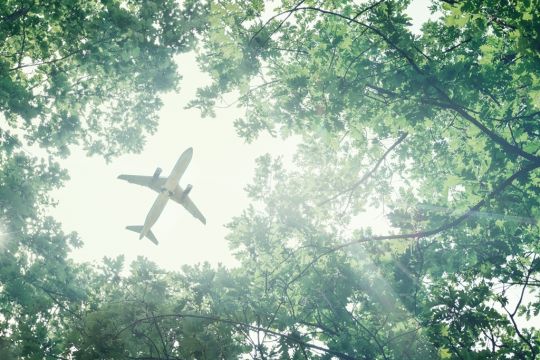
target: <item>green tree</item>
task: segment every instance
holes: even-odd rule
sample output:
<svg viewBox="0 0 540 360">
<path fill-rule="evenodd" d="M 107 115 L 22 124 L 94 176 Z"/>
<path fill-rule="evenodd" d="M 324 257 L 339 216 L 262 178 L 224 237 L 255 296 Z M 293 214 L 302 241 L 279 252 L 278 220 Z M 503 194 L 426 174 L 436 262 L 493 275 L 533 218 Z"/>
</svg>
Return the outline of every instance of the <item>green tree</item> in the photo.
<svg viewBox="0 0 540 360">
<path fill-rule="evenodd" d="M 538 244 L 540 140 L 538 0 L 510 4 L 493 0 L 433 1 L 439 18 L 425 23 L 419 36 L 409 30 L 408 1 L 386 0 L 356 4 L 346 1 L 281 1 L 269 17 L 265 2 L 223 0 L 204 7 L 193 1 L 178 9 L 174 2 L 121 2 L 3 5 L 8 70 L 1 83 L 10 89 L 2 108 L 11 131 L 2 132 L 2 203 L 7 224 L 20 233 L 20 242 L 7 242 L 0 269 L 0 348 L 14 358 L 207 359 L 223 358 L 288 359 L 422 359 L 537 358 L 540 351 L 539 331 L 533 321 L 540 311 L 540 264 Z M 228 240 L 242 266 L 232 270 L 202 265 L 168 273 L 141 258 L 133 264 L 128 275 L 122 274 L 123 259 L 106 259 L 101 267 L 73 264 L 64 258 L 69 245 L 78 246 L 77 236 L 62 234 L 59 226 L 39 212 L 51 186 L 59 185 L 64 175 L 53 161 L 38 166 L 18 150 L 16 131 L 62 155 L 69 144 L 79 141 L 91 152 L 111 156 L 121 151 L 138 149 L 142 128 L 155 126 L 127 116 L 108 122 L 105 112 L 110 104 L 114 118 L 117 96 L 133 105 L 147 89 L 170 90 L 175 81 L 159 78 L 160 71 L 174 67 L 170 55 L 193 44 L 195 34 L 200 34 L 199 61 L 215 81 L 190 103 L 209 116 L 221 96 L 234 90 L 247 114 L 236 123 L 240 135 L 251 141 L 262 131 L 283 135 L 298 134 L 304 139 L 296 154 L 294 169 L 286 170 L 278 158 L 260 157 L 255 178 L 247 190 L 253 204 L 230 223 Z M 379 210 L 389 225 L 384 233 L 362 222 L 363 212 Z M 109 87 L 111 100 L 92 95 L 78 108 L 79 91 L 102 92 Z M 143 114 L 154 113 L 156 102 L 150 97 L 131 110 Z M 40 129 L 61 129 L 65 137 L 45 139 Z M 77 77 L 78 71 L 95 76 L 96 83 Z M 35 64 L 33 72 L 23 71 L 29 57 Z M 104 33 L 119 37 L 101 44 Z M 164 34 L 179 35 L 172 46 Z M 72 20 L 78 25 L 57 32 Z M 103 131 L 121 128 L 109 138 Z"/>
<path fill-rule="evenodd" d="M 179 77 L 173 55 L 190 50 L 196 33 L 204 27 L 204 5 L 194 1 L 186 1 L 181 7 L 176 1 L 54 1 L 44 2 L 26 0 L 22 1 L 3 1 L 0 8 L 0 111 L 9 127 L 23 132 L 26 139 L 46 147 L 52 153 L 67 154 L 69 144 L 82 144 L 90 154 L 101 154 L 108 158 L 126 151 L 135 152 L 141 150 L 144 135 L 155 131 L 157 123 L 156 112 L 161 104 L 159 93 L 177 89 Z"/>
<path fill-rule="evenodd" d="M 264 4 L 229 1 L 213 5 L 209 31 L 200 60 L 215 81 L 190 104 L 209 115 L 222 94 L 235 90 L 240 94 L 238 104 L 246 109 L 246 116 L 236 122 L 239 134 L 252 141 L 261 130 L 286 135 L 296 133 L 315 142 L 300 159 L 300 172 L 287 176 L 264 160 L 264 179 L 257 182 L 256 198 L 263 198 L 263 213 L 250 210 L 232 224 L 232 244 L 240 248 L 245 267 L 268 271 L 283 262 L 280 294 L 290 296 L 287 318 L 301 334 L 319 331 L 315 338 L 335 350 L 359 358 L 421 358 L 439 356 L 443 358 L 534 358 L 539 354 L 538 331 L 527 320 L 538 315 L 538 169 L 540 165 L 539 100 L 538 2 L 460 1 L 433 2 L 433 9 L 442 16 L 423 25 L 420 36 L 410 33 L 406 1 L 375 1 L 359 5 L 344 1 L 281 1 L 271 17 L 263 18 Z M 377 234 L 355 225 L 360 210 L 368 206 L 382 208 L 393 229 L 387 234 Z M 359 283 L 380 284 L 370 292 Z M 318 308 L 319 323 L 310 319 Z M 364 317 L 356 320 L 355 307 Z M 320 149 L 329 148 L 327 157 Z"/>
<path fill-rule="evenodd" d="M 29 358 L 55 358 L 70 351 L 70 346 L 65 339 L 66 323 L 72 323 L 80 302 L 86 299 L 88 283 L 75 281 L 86 269 L 66 259 L 71 248 L 81 245 L 75 234 L 64 234 L 57 222 L 47 216 L 46 207 L 55 204 L 48 194 L 51 189 L 61 186 L 67 175 L 57 162 L 59 156 L 67 156 L 71 145 L 81 145 L 90 154 L 100 154 L 108 160 L 121 153 L 141 151 L 145 135 L 154 132 L 157 124 L 157 111 L 161 104 L 158 94 L 177 89 L 179 77 L 173 55 L 192 49 L 195 34 L 205 27 L 205 7 L 196 1 L 180 4 L 174 1 L 6 1 L 0 2 L 0 223 L 1 227 L 0 260 L 0 357 Z M 41 161 L 28 150 L 28 145 L 38 144 L 51 156 Z"/>
</svg>

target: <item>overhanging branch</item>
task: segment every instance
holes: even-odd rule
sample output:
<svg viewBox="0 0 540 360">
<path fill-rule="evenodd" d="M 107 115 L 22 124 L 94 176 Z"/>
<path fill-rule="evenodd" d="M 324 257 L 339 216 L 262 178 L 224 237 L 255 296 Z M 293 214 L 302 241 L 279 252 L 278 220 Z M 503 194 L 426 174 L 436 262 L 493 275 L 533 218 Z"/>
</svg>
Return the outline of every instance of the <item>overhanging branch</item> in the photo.
<svg viewBox="0 0 540 360">
<path fill-rule="evenodd" d="M 346 189 L 331 197 L 325 200 L 317 205 L 320 206 L 325 204 L 333 200 L 346 193 L 351 192 L 355 190 L 363 183 L 375 173 L 381 164 L 392 150 L 397 147 L 408 135 L 407 133 L 403 133 L 385 152 L 382 156 L 376 163 L 371 170 L 365 173 L 361 178 Z"/>
<path fill-rule="evenodd" d="M 337 17 L 352 23 L 354 23 L 368 29 L 384 40 L 390 47 L 399 53 L 420 76 L 432 80 L 427 82 L 442 98 L 441 100 L 448 103 L 447 108 L 456 112 L 466 120 L 479 129 L 493 141 L 500 146 L 507 152 L 534 162 L 540 162 L 540 157 L 526 152 L 517 146 L 513 145 L 497 134 L 488 128 L 464 110 L 463 106 L 459 105 L 452 99 L 448 95 L 437 83 L 436 79 L 431 75 L 426 73 L 417 65 L 412 56 L 402 49 L 384 33 L 379 29 L 369 24 L 364 23 L 360 21 L 337 12 L 316 7 L 311 6 L 299 7 L 294 8 L 279 14 L 278 15 L 300 11 L 315 11 L 320 13 Z"/>
<path fill-rule="evenodd" d="M 473 206 L 466 212 L 452 221 L 442 225 L 436 228 L 417 232 L 391 235 L 373 236 L 365 237 L 333 247 L 325 251 L 318 255 L 303 268 L 302 271 L 287 282 L 287 287 L 300 278 L 316 263 L 322 258 L 345 248 L 355 245 L 372 241 L 378 241 L 404 239 L 417 239 L 429 237 L 440 233 L 450 229 L 460 224 L 485 205 L 487 201 L 497 196 L 516 179 L 527 174 L 532 171 L 540 167 L 540 162 L 535 162 L 529 164 L 516 172 L 501 183 L 488 195 Z"/>
<path fill-rule="evenodd" d="M 127 326 L 118 331 L 117 336 L 128 329 L 140 323 L 148 322 L 152 322 L 156 319 L 165 318 L 192 318 L 229 324 L 246 328 L 252 331 L 262 332 L 283 338 L 296 343 L 307 348 L 320 351 L 335 356 L 340 359 L 351 360 L 357 360 L 357 358 L 344 353 L 305 342 L 293 336 L 270 330 L 269 329 L 230 319 L 226 319 L 215 316 L 196 314 L 182 314 L 170 314 L 158 315 L 150 317 L 141 318 L 134 321 Z"/>
</svg>

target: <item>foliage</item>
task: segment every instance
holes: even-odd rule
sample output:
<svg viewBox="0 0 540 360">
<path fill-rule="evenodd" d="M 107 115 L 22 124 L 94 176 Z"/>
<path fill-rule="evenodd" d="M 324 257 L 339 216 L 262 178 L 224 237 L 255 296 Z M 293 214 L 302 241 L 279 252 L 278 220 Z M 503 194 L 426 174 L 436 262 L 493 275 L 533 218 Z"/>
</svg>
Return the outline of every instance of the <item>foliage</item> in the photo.
<svg viewBox="0 0 540 360">
<path fill-rule="evenodd" d="M 160 106 L 159 93 L 177 89 L 178 76 L 173 56 L 192 48 L 195 34 L 205 26 L 201 16 L 205 8 L 196 2 L 186 1 L 182 10 L 175 1 L 46 1 L 25 0 L 21 1 L 3 1 L 0 7 L 0 111 L 10 128 L 20 130 L 31 143 L 35 142 L 53 152 L 66 156 L 70 144 L 82 144 L 90 154 L 102 154 L 108 158 L 126 151 L 140 151 L 143 143 L 143 134 L 154 133 L 157 123 L 156 112 Z"/>
<path fill-rule="evenodd" d="M 57 222 L 47 216 L 46 207 L 54 204 L 47 193 L 60 185 L 69 177 L 56 160 L 67 155 L 71 145 L 81 145 L 91 154 L 100 154 L 108 160 L 119 153 L 140 151 L 146 134 L 153 133 L 157 124 L 157 111 L 160 105 L 159 93 L 177 89 L 178 79 L 174 55 L 191 49 L 197 32 L 204 28 L 205 7 L 197 2 L 184 2 L 182 7 L 175 1 L 7 1 L 0 2 L 0 310 L 0 358 L 54 358 L 71 350 L 65 338 L 66 323 L 72 322 L 81 301 L 86 298 L 87 284 L 75 281 L 85 269 L 66 259 L 71 247 L 81 246 L 76 234 L 64 234 Z M 35 144 L 44 148 L 50 158 L 40 159 L 28 147 Z"/>
<path fill-rule="evenodd" d="M 188 1 L 181 10 L 171 2 L 72 2 L 53 5 L 8 3 L 0 5 L 4 38 L 2 84 L 7 89 L 0 105 L 10 130 L 2 131 L 0 200 L 8 226 L 19 233 L 0 257 L 0 349 L 13 358 L 204 359 L 228 358 L 287 359 L 426 359 L 537 358 L 540 351 L 537 317 L 540 311 L 538 242 L 540 142 L 538 1 L 450 0 L 432 3 L 438 18 L 425 23 L 418 35 L 411 33 L 406 0 L 386 0 L 357 4 L 346 1 L 282 1 L 272 10 L 266 2 L 225 0 L 203 6 Z M 197 33 L 200 66 L 215 80 L 190 103 L 209 116 L 222 95 L 234 91 L 246 115 L 235 124 L 241 137 L 253 141 L 261 131 L 284 135 L 297 134 L 303 138 L 290 170 L 268 155 L 259 159 L 254 180 L 246 189 L 253 203 L 229 224 L 228 240 L 241 266 L 230 270 L 202 265 L 168 273 L 141 258 L 125 272 L 122 258 L 108 259 L 99 267 L 71 263 L 65 256 L 70 246 L 78 246 L 77 236 L 63 234 L 57 224 L 40 213 L 50 187 L 60 185 L 65 176 L 52 159 L 39 165 L 19 151 L 15 130 L 61 155 L 70 143 L 83 142 L 90 152 L 111 156 L 122 151 L 139 149 L 143 128 L 151 132 L 155 119 L 140 120 L 156 110 L 157 93 L 140 102 L 142 94 L 174 88 L 176 80 L 160 76 L 174 65 L 171 55 L 192 47 Z M 371 213 L 380 213 L 384 232 L 364 219 Z M 116 110 L 128 105 L 129 118 L 115 118 Z M 30 58 L 34 72 L 22 71 Z M 107 100 L 94 93 L 108 89 Z M 56 128 L 58 138 L 43 135 Z"/>
<path fill-rule="evenodd" d="M 274 296 L 291 298 L 281 308 L 298 331 L 334 350 L 359 358 L 506 358 L 535 358 L 540 350 L 535 325 L 525 320 L 535 317 L 540 306 L 537 289 L 538 169 L 540 162 L 538 84 L 540 61 L 538 46 L 538 2 L 464 1 L 434 2 L 433 8 L 441 17 L 424 23 L 420 36 L 410 33 L 406 1 L 379 1 L 356 5 L 343 1 L 318 1 L 280 2 L 272 17 L 262 15 L 261 7 L 246 8 L 232 1 L 214 7 L 228 15 L 211 20 L 210 29 L 224 29 L 235 23 L 236 29 L 208 38 L 200 58 L 215 81 L 191 103 L 207 114 L 223 92 L 239 91 L 239 104 L 247 110 L 244 118 L 237 121 L 238 133 L 251 141 L 261 132 L 302 135 L 310 145 L 299 153 L 299 171 L 288 174 L 269 159 L 261 160 L 261 174 L 250 192 L 263 203 L 245 212 L 231 224 L 231 245 L 238 249 L 244 267 L 272 274 Z M 377 234 L 359 223 L 363 211 L 380 208 L 394 229 L 388 234 Z M 236 46 L 235 56 L 228 56 L 230 46 Z M 360 319 L 352 309 L 360 309 Z"/>
</svg>

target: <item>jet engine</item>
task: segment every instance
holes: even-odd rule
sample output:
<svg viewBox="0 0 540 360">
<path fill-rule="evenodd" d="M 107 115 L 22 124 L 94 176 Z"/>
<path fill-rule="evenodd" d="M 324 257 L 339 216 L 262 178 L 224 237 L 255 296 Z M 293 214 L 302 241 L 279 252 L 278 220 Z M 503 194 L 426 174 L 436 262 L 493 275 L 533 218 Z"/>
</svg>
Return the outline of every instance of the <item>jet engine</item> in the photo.
<svg viewBox="0 0 540 360">
<path fill-rule="evenodd" d="M 183 201 L 188 195 L 192 189 L 194 187 L 190 184 L 188 184 L 186 188 L 182 193 L 180 197 L 182 199 L 179 201 Z"/>
<path fill-rule="evenodd" d="M 153 182 L 157 180 L 159 177 L 162 171 L 163 170 L 159 167 L 157 167 L 152 177 L 152 180 Z"/>
</svg>

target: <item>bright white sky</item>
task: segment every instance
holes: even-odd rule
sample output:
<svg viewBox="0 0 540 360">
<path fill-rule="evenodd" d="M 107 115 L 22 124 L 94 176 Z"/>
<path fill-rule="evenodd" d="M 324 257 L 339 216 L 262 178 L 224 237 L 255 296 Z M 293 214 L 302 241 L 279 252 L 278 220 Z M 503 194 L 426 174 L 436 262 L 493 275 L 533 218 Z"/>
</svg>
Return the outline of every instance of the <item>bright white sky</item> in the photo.
<svg viewBox="0 0 540 360">
<path fill-rule="evenodd" d="M 205 261 L 233 267 L 236 263 L 227 246 L 225 225 L 247 207 L 248 201 L 243 189 L 253 178 L 256 157 L 264 154 L 281 155 L 290 160 L 296 147 L 297 139 L 284 140 L 263 136 L 252 144 L 247 144 L 237 136 L 232 123 L 242 113 L 235 107 L 216 110 L 217 118 L 201 119 L 199 110 L 184 110 L 186 103 L 195 96 L 195 89 L 208 82 L 208 77 L 199 71 L 193 54 L 185 54 L 178 58 L 182 75 L 181 90 L 178 94 L 169 94 L 163 97 L 164 106 L 161 112 L 158 131 L 150 138 L 141 154 L 125 155 L 113 160 L 110 165 L 100 158 L 87 158 L 82 151 L 76 151 L 61 164 L 68 169 L 71 179 L 64 187 L 51 195 L 58 200 L 58 206 L 49 213 L 63 223 L 65 232 L 77 231 L 84 242 L 84 246 L 73 253 L 72 258 L 81 261 L 99 261 L 105 256 L 113 257 L 124 254 L 128 263 L 141 255 L 170 270 L 176 270 L 185 264 L 194 264 Z M 190 165 L 180 181 L 181 186 L 194 184 L 190 196 L 207 219 L 207 226 L 203 225 L 178 204 L 170 201 L 152 229 L 160 243 L 157 247 L 146 239 L 138 240 L 138 234 L 124 229 L 128 225 L 142 225 L 147 214 L 157 194 L 149 189 L 116 179 L 119 174 L 152 175 L 158 166 L 163 169 L 162 176 L 167 176 L 180 154 L 188 147 L 193 147 L 194 155 Z M 417 0 L 409 9 L 414 20 L 413 31 L 418 32 L 420 22 L 429 16 L 428 0 Z"/>
<path fill-rule="evenodd" d="M 65 231 L 77 231 L 86 245 L 72 254 L 75 259 L 85 261 L 99 260 L 104 256 L 116 256 L 124 253 L 128 262 L 142 255 L 168 269 L 177 269 L 184 264 L 193 264 L 205 261 L 215 264 L 220 262 L 228 266 L 236 264 L 225 241 L 226 230 L 223 226 L 249 205 L 243 189 L 253 179 L 255 158 L 266 153 L 288 156 L 294 152 L 297 143 L 293 139 L 285 141 L 265 136 L 249 145 L 236 135 L 232 122 L 242 114 L 235 106 L 216 110 L 217 117 L 202 119 L 198 110 L 184 110 L 186 103 L 195 96 L 195 90 L 208 81 L 207 76 L 198 70 L 193 53 L 178 57 L 182 76 L 181 91 L 177 94 L 172 93 L 163 97 L 164 105 L 161 112 L 158 131 L 150 138 L 141 154 L 124 155 L 107 164 L 101 158 L 87 158 L 82 151 L 73 154 L 63 165 L 68 169 L 71 178 L 62 189 L 52 195 L 60 202 L 51 215 L 62 221 Z M 160 243 L 158 247 L 146 239 L 138 241 L 138 234 L 124 229 L 128 225 L 142 225 L 147 214 L 157 194 L 149 189 L 117 179 L 118 174 L 152 175 L 158 166 L 163 169 L 161 176 L 167 176 L 182 152 L 189 147 L 194 147 L 193 159 L 180 181 L 181 186 L 192 184 L 191 198 L 207 219 L 207 226 L 202 224 L 177 203 L 169 202 L 152 230 Z"/>
</svg>

